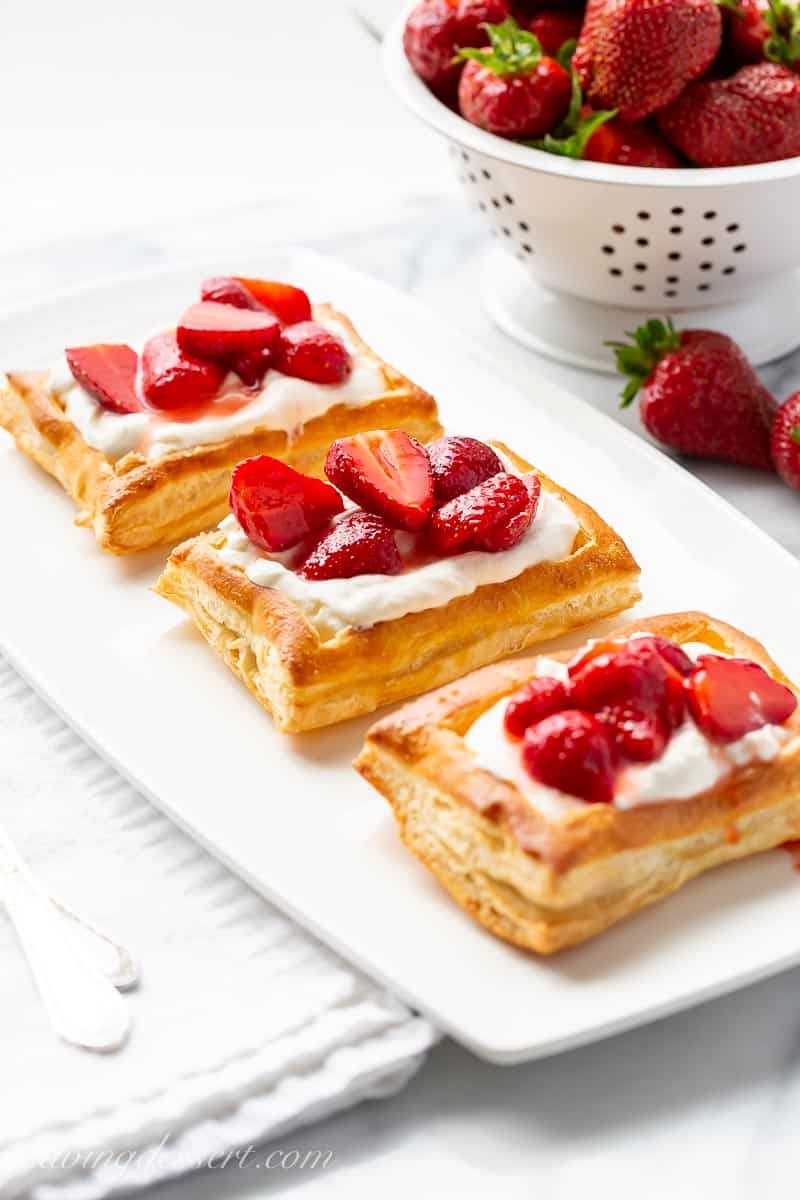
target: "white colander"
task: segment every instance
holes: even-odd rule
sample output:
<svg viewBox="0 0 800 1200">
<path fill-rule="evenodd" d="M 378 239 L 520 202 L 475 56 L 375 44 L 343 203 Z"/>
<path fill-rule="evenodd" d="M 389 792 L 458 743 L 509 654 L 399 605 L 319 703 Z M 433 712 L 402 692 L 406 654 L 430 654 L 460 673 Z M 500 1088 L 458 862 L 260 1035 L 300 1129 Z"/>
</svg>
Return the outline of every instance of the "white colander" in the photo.
<svg viewBox="0 0 800 1200">
<path fill-rule="evenodd" d="M 484 297 L 490 315 L 504 330 L 534 348 L 575 365 L 612 370 L 611 357 L 602 342 L 621 337 L 638 316 L 670 314 L 678 325 L 686 314 L 692 325 L 719 329 L 736 338 L 754 362 L 764 363 L 800 346 L 800 158 L 753 166 L 719 169 L 644 169 L 568 160 L 516 144 L 479 130 L 437 100 L 410 68 L 402 48 L 403 18 L 389 29 L 384 44 L 384 63 L 389 82 L 410 109 L 448 139 L 452 163 L 472 205 L 484 216 L 500 246 L 487 262 Z"/>
</svg>

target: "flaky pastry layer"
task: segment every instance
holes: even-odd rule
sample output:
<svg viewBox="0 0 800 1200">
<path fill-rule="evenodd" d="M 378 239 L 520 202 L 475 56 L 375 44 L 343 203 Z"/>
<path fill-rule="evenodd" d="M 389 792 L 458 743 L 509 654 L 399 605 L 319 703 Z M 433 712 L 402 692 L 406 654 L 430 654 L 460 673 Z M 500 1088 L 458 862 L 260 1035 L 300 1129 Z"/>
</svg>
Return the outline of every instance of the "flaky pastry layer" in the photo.
<svg viewBox="0 0 800 1200">
<path fill-rule="evenodd" d="M 380 366 L 386 389 L 371 402 L 355 406 L 337 405 L 290 435 L 280 430 L 255 430 L 191 449 L 171 452 L 152 462 L 134 451 L 114 462 L 88 444 L 66 415 L 58 396 L 47 388 L 44 372 L 9 373 L 7 386 L 0 390 L 0 425 L 12 434 L 18 448 L 56 478 L 79 506 L 75 524 L 92 527 L 99 545 L 113 554 L 128 554 L 159 545 L 171 545 L 218 522 L 226 514 L 231 472 L 237 463 L 255 454 L 270 454 L 309 474 L 321 475 L 326 449 L 335 438 L 375 428 L 402 428 L 425 442 L 441 433 L 435 399 L 381 359 L 359 336 L 349 320 L 329 305 L 317 305 L 313 314 L 319 319 L 334 319 L 344 327 L 358 354 Z"/>
<path fill-rule="evenodd" d="M 222 534 L 209 532 L 174 549 L 155 589 L 187 612 L 208 641 L 274 717 L 280 730 L 294 732 L 331 724 L 413 696 L 526 647 L 627 608 L 639 598 L 639 568 L 622 540 L 591 508 L 540 474 L 543 487 L 560 496 L 574 511 L 580 527 L 571 554 L 559 561 L 539 563 L 508 582 L 483 586 L 444 605 L 364 628 L 348 628 L 324 639 L 297 604 L 278 590 L 253 584 L 240 568 L 224 563 L 217 550 Z M 492 443 L 522 472 L 534 469 L 500 443 Z"/>
<path fill-rule="evenodd" d="M 536 655 L 485 668 L 387 716 L 370 730 L 355 768 L 391 802 L 404 844 L 427 866 L 462 907 L 495 934 L 519 946 L 545 954 L 579 943 L 675 890 L 706 869 L 800 838 L 800 717 L 796 711 L 788 725 L 794 735 L 775 760 L 737 769 L 718 786 L 691 799 L 620 809 L 610 805 L 585 805 L 551 821 L 531 806 L 516 786 L 478 767 L 463 737 L 478 716 L 536 674 Z M 793 687 L 760 644 L 733 627 L 697 611 L 641 619 L 613 634 L 614 638 L 645 630 L 681 642 L 700 641 L 722 652 L 752 659 L 786 684 Z M 575 651 L 549 656 L 566 661 Z"/>
</svg>

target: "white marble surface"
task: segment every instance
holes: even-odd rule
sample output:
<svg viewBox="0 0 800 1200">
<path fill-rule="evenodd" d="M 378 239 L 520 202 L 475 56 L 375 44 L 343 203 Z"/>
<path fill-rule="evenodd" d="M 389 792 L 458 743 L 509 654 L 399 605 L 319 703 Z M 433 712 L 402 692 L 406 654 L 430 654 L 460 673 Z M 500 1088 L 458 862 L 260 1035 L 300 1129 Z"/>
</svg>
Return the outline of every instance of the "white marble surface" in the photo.
<svg viewBox="0 0 800 1200">
<path fill-rule="evenodd" d="M 635 412 L 618 413 L 615 382 L 536 359 L 488 327 L 480 308 L 478 278 L 484 235 L 449 187 L 444 149 L 411 122 L 381 87 L 375 43 L 341 5 L 322 1 L 229 0 L 222 10 L 210 0 L 144 1 L 125 12 L 96 0 L 69 7 L 46 0 L 34 7 L 17 0 L 4 9 L 4 67 L 0 79 L 4 150 L 0 167 L 4 213 L 0 236 L 0 306 L 12 306 L 52 288 L 175 257 L 203 257 L 290 238 L 315 244 L 420 296 L 438 313 L 445 341 L 450 323 L 468 328 L 535 397 L 536 372 L 548 373 L 616 418 L 635 425 Z M 501 1190 L 507 1200 L 593 1196 L 792 1197 L 797 1193 L 797 1121 L 800 1113 L 800 969 L 731 997 L 569 1055 L 519 1068 L 492 1068 L 444 1042 L 402 1096 L 356 1110 L 296 1136 L 291 1146 L 332 1149 L 334 1158 L 324 1171 L 273 1170 L 234 1165 L 152 1191 L 157 1200 L 229 1200 L 301 1191 L 312 1199 L 410 1194 L 483 1198 Z M 800 555 L 800 497 L 763 475 L 704 464 L 693 469 L 794 553 Z M 800 384 L 799 354 L 765 371 L 764 377 L 782 396 Z M 41 87 L 27 87 L 34 62 Z"/>
</svg>

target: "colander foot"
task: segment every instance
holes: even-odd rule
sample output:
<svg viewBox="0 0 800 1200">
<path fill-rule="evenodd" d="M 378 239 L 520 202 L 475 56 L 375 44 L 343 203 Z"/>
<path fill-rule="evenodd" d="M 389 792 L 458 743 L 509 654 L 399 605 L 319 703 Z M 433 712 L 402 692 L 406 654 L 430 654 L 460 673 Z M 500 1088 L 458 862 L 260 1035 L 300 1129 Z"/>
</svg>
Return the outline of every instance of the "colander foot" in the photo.
<svg viewBox="0 0 800 1200">
<path fill-rule="evenodd" d="M 750 299 L 734 303 L 692 309 L 663 306 L 627 308 L 603 305 L 544 287 L 535 280 L 528 270 L 503 251 L 492 250 L 486 259 L 482 288 L 484 304 L 491 319 L 504 332 L 531 349 L 572 366 L 614 374 L 613 356 L 603 343 L 623 338 L 624 334 L 649 316 L 670 315 L 677 327 L 710 328 L 724 332 L 736 340 L 754 364 L 761 365 L 785 355 L 800 346 L 800 272 L 792 272 L 775 279 L 754 283 Z"/>
</svg>

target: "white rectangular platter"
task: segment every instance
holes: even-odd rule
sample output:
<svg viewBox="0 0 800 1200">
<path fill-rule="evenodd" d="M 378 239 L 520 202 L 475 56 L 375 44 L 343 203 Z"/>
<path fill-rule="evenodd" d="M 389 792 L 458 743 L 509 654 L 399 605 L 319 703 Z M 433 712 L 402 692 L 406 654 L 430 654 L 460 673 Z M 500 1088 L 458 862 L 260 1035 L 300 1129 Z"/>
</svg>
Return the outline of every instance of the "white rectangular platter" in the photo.
<svg viewBox="0 0 800 1200">
<path fill-rule="evenodd" d="M 0 595 L 0 644 L 15 664 L 88 740 L 181 825 L 262 893 L 482 1056 L 501 1062 L 521 1061 L 572 1047 L 720 994 L 800 961 L 800 883 L 787 854 L 778 851 L 711 873 L 668 900 L 582 947 L 545 961 L 517 951 L 483 932 L 455 906 L 400 844 L 386 804 L 349 766 L 370 721 L 360 720 L 316 734 L 285 737 L 176 610 L 149 591 L 163 557 L 159 552 L 126 561 L 99 554 L 89 533 L 72 527 L 73 506 L 56 484 L 16 453 L 0 433 L 0 504 L 4 530 Z M 598 509 L 624 536 L 643 567 L 643 613 L 702 607 L 762 638 L 791 675 L 800 676 L 800 563 L 665 456 L 547 381 L 530 378 L 517 390 L 446 324 L 401 294 L 307 251 L 279 249 L 264 259 L 187 266 L 123 279 L 54 299 L 0 319 L 0 366 L 48 364 L 65 344 L 132 339 L 169 324 L 194 297 L 203 275 L 232 272 L 288 279 L 343 308 L 380 353 L 436 394 L 449 430 L 502 438 Z"/>
</svg>

